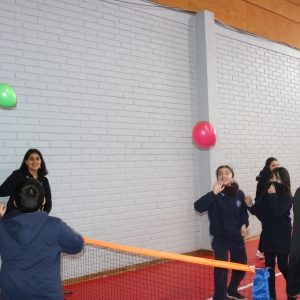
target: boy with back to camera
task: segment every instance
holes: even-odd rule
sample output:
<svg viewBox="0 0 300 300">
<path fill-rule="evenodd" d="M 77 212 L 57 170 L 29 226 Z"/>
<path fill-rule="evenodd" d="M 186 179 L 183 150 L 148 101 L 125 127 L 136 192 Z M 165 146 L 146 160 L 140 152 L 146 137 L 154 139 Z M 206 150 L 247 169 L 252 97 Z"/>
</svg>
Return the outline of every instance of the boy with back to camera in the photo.
<svg viewBox="0 0 300 300">
<path fill-rule="evenodd" d="M 50 216 L 45 212 L 41 208 L 45 202 L 44 191 L 39 181 L 32 178 L 25 178 L 18 182 L 14 189 L 14 204 L 18 208 L 9 214 L 4 215 L 6 210 L 3 203 L 0 203 L 0 212 L 2 216 L 0 223 L 0 251 L 2 262 L 0 280 L 0 284 L 2 300 L 22 300 L 26 299 L 35 300 L 63 300 L 63 292 L 60 274 L 60 270 L 61 252 L 73 254 L 80 252 L 83 248 L 83 241 L 81 236 L 75 232 L 65 223 L 61 219 Z"/>
</svg>

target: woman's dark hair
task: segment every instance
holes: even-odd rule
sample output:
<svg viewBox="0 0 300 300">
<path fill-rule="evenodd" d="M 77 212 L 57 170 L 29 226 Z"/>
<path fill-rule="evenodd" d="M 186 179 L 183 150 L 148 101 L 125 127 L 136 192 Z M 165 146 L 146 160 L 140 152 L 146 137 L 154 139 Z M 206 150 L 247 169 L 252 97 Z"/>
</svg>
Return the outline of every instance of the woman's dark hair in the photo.
<svg viewBox="0 0 300 300">
<path fill-rule="evenodd" d="M 283 167 L 277 167 L 279 168 L 275 168 L 272 172 L 271 171 L 270 178 L 272 178 L 274 174 L 276 177 L 280 177 L 281 180 L 283 185 L 283 193 L 287 193 L 291 195 L 292 195 L 291 190 L 290 177 L 288 171 Z"/>
<path fill-rule="evenodd" d="M 46 176 L 48 173 L 45 162 L 42 155 L 40 151 L 36 149 L 29 149 L 24 156 L 23 160 L 19 169 L 22 170 L 26 169 L 27 167 L 26 162 L 31 154 L 34 153 L 38 154 L 41 160 L 41 166 L 39 170 L 38 169 L 38 174 L 43 175 L 41 176 Z"/>
<path fill-rule="evenodd" d="M 277 161 L 278 163 L 278 160 L 274 157 L 270 157 L 266 160 L 265 165 L 265 167 L 269 167 L 273 161 Z M 256 181 L 259 181 L 260 177 L 260 173 L 257 177 L 256 175 Z"/>
<path fill-rule="evenodd" d="M 42 207 L 45 195 L 44 190 L 40 182 L 33 178 L 24 178 L 19 181 L 15 186 L 13 192 L 14 199 L 17 207 L 23 213 L 32 213 L 38 211 Z"/>
<path fill-rule="evenodd" d="M 225 168 L 227 168 L 231 173 L 233 178 L 234 176 L 234 172 L 232 168 L 230 166 L 226 165 L 221 165 L 223 166 L 219 166 L 216 171 L 216 176 L 218 180 L 218 174 L 220 170 L 220 169 Z"/>
<path fill-rule="evenodd" d="M 277 159 L 273 157 L 269 157 L 266 161 L 265 163 L 265 167 L 269 167 L 270 165 L 273 161 L 277 161 L 278 163 L 278 160 Z"/>
</svg>

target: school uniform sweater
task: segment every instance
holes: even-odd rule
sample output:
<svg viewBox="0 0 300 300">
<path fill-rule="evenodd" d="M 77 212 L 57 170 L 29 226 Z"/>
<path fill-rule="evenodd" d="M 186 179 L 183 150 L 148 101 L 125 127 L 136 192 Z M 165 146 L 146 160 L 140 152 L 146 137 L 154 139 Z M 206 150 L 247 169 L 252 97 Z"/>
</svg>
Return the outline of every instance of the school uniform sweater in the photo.
<svg viewBox="0 0 300 300">
<path fill-rule="evenodd" d="M 292 197 L 289 193 L 282 193 L 283 185 L 277 182 L 270 182 L 275 185 L 276 193 L 269 193 L 267 192 L 257 199 L 254 205 L 248 208 L 251 214 L 256 215 L 261 214 L 261 219 L 263 232 L 271 236 L 291 236 L 291 230 L 292 228 L 290 214 L 290 210 L 292 206 Z"/>
<path fill-rule="evenodd" d="M 249 224 L 248 219 L 247 207 L 244 201 L 245 197 L 244 192 L 238 189 L 238 185 L 236 183 L 233 187 L 237 187 L 237 191 L 235 195 L 229 195 L 224 194 L 224 191 L 216 195 L 212 191 L 203 196 L 198 200 L 194 204 L 195 210 L 201 213 L 207 211 L 210 221 L 210 234 L 213 236 L 219 236 L 224 238 L 228 240 L 233 240 L 241 236 L 241 228 L 244 223 L 247 228 Z"/>
</svg>

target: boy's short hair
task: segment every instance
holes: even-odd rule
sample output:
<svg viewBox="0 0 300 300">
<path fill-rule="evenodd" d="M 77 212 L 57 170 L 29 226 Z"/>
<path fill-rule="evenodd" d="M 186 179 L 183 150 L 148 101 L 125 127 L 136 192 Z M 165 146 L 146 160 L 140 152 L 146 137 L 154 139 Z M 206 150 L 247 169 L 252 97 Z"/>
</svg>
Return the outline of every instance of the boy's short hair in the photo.
<svg viewBox="0 0 300 300">
<path fill-rule="evenodd" d="M 21 212 L 26 213 L 30 213 L 38 211 L 42 207 L 45 195 L 44 190 L 40 182 L 33 178 L 24 178 L 17 183 L 14 188 L 13 193 L 15 202 L 17 207 Z"/>
</svg>

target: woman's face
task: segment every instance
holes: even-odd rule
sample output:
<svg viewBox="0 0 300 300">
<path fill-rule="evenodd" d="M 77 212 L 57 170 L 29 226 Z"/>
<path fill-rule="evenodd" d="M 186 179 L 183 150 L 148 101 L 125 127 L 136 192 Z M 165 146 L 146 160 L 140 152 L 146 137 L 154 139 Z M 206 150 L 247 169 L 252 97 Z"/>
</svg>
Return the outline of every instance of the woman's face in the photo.
<svg viewBox="0 0 300 300">
<path fill-rule="evenodd" d="M 231 172 L 228 168 L 224 167 L 225 168 L 221 168 L 218 173 L 218 180 L 221 180 L 223 185 L 228 186 L 230 186 L 234 180 L 234 179 Z"/>
<path fill-rule="evenodd" d="M 32 172 L 36 172 L 40 169 L 41 165 L 41 160 L 40 156 L 36 153 L 31 153 L 27 160 L 25 161 L 27 165 L 29 171 Z"/>
<path fill-rule="evenodd" d="M 273 175 L 270 179 L 270 181 L 274 181 L 280 183 L 282 183 L 282 181 L 279 175 L 277 174 L 278 175 L 274 174 Z"/>
<path fill-rule="evenodd" d="M 279 166 L 279 165 L 278 161 L 274 160 L 274 162 L 273 160 L 269 166 L 270 171 L 272 171 Z"/>
</svg>

